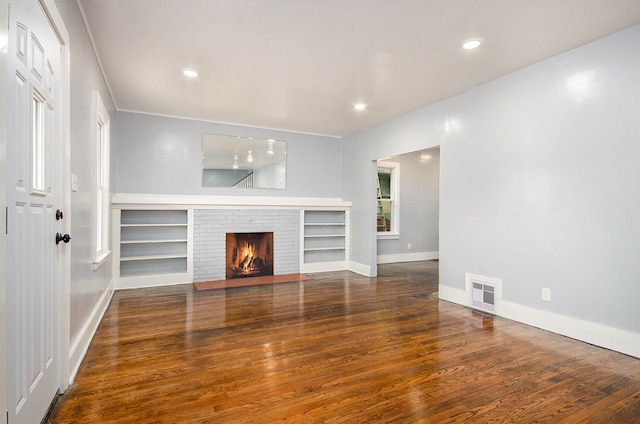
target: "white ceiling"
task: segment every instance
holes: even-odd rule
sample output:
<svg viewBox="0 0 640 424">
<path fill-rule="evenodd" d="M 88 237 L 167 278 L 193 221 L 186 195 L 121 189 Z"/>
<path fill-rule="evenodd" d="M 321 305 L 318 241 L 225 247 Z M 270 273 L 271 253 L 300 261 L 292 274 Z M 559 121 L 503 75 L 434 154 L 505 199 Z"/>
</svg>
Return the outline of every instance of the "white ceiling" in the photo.
<svg viewBox="0 0 640 424">
<path fill-rule="evenodd" d="M 640 22 L 640 0 L 101 0 L 78 0 L 118 110 L 131 111 L 334 136 L 345 136 L 464 91 L 518 69 Z M 462 41 L 478 37 L 484 44 L 470 52 L 459 47 Z M 181 75 L 184 68 L 194 68 L 201 74 L 193 80 Z M 369 105 L 364 112 L 356 112 L 352 106 L 359 101 Z"/>
</svg>

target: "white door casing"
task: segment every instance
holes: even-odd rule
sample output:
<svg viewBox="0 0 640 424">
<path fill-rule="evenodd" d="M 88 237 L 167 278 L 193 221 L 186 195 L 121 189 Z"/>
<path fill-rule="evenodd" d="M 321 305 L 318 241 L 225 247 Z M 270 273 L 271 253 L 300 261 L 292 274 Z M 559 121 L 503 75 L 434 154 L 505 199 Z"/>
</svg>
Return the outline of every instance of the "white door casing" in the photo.
<svg viewBox="0 0 640 424">
<path fill-rule="evenodd" d="M 8 210 L 7 247 L 7 393 L 10 423 L 27 423 L 40 422 L 62 383 L 62 359 L 60 344 L 63 332 L 61 324 L 63 276 L 63 264 L 68 247 L 63 242 L 56 246 L 56 233 L 65 233 L 64 219 L 56 219 L 56 210 L 62 210 L 61 178 L 63 167 L 61 64 L 61 44 L 38 0 L 19 0 L 11 3 L 9 27 L 7 106 L 7 158 L 6 191 Z"/>
</svg>

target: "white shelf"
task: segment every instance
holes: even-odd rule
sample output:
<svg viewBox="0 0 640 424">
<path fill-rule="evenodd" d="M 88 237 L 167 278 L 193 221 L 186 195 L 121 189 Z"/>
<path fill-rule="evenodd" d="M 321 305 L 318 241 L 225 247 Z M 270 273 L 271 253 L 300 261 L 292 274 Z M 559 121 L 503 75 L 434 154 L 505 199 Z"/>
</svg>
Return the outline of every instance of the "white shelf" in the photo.
<svg viewBox="0 0 640 424">
<path fill-rule="evenodd" d="M 306 272 L 318 272 L 324 270 L 346 269 L 347 265 L 348 241 L 348 209 L 329 209 L 315 210 L 309 209 L 301 211 L 301 271 Z"/>
<path fill-rule="evenodd" d="M 161 277 L 165 275 L 169 276 L 182 275 L 188 278 L 190 266 L 189 253 L 190 214 L 189 210 L 163 209 L 147 209 L 143 210 L 123 209 L 119 211 L 119 248 L 118 277 L 128 279 L 152 275 Z"/>
<path fill-rule="evenodd" d="M 163 243 L 185 243 L 189 240 L 185 239 L 160 239 L 158 240 L 131 240 L 121 241 L 120 243 L 121 245 L 130 244 L 142 244 Z"/>
<path fill-rule="evenodd" d="M 187 255 L 148 255 L 144 256 L 131 256 L 129 257 L 125 256 L 121 256 L 120 260 L 121 262 L 132 261 L 153 260 L 172 259 L 187 258 Z"/>
<path fill-rule="evenodd" d="M 121 228 L 132 227 L 155 227 L 153 228 L 162 227 L 186 227 L 189 225 L 187 224 L 175 224 L 169 223 L 167 224 L 120 224 Z"/>
<path fill-rule="evenodd" d="M 343 247 L 319 247 L 317 248 L 305 248 L 304 251 L 307 252 L 320 251 L 339 250 L 345 250 L 345 248 Z"/>
</svg>

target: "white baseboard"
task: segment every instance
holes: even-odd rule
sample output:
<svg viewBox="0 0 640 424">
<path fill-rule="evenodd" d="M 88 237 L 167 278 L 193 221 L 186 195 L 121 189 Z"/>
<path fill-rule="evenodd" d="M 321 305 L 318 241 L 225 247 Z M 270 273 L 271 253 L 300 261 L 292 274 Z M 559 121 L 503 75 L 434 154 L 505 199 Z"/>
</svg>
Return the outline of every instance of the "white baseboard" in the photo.
<svg viewBox="0 0 640 424">
<path fill-rule="evenodd" d="M 433 252 L 412 252 L 395 254 L 377 255 L 377 263 L 380 264 L 392 263 L 411 262 L 418 261 L 439 259 L 439 254 L 438 250 Z"/>
<path fill-rule="evenodd" d="M 125 277 L 117 278 L 115 288 L 116 290 L 142 288 L 163 286 L 194 283 L 191 275 L 186 273 L 184 274 L 148 275 L 141 276 Z"/>
<path fill-rule="evenodd" d="M 347 269 L 347 261 L 332 261 L 328 262 L 306 263 L 300 265 L 300 273 L 315 273 L 320 272 L 341 271 Z"/>
<path fill-rule="evenodd" d="M 348 270 L 364 276 L 371 277 L 373 277 L 371 270 L 371 266 L 352 261 L 348 261 Z"/>
<path fill-rule="evenodd" d="M 89 347 L 90 343 L 93 338 L 102 319 L 109 305 L 114 292 L 113 287 L 113 279 L 97 302 L 89 318 L 85 322 L 76 340 L 71 343 L 69 354 L 69 366 L 70 374 L 68 380 L 68 385 L 72 384 Z"/>
<path fill-rule="evenodd" d="M 600 324 L 562 315 L 525 306 L 516 303 L 503 300 L 499 300 L 496 305 L 496 315 L 588 343 L 635 357 L 640 358 L 640 334 L 607 326 Z M 468 296 L 464 290 L 456 289 L 447 286 L 439 285 L 439 298 L 445 300 L 468 307 Z"/>
<path fill-rule="evenodd" d="M 468 306 L 468 298 L 466 293 L 464 290 L 456 289 L 440 284 L 438 290 L 438 296 L 440 299 L 459 304 L 464 306 Z"/>
</svg>

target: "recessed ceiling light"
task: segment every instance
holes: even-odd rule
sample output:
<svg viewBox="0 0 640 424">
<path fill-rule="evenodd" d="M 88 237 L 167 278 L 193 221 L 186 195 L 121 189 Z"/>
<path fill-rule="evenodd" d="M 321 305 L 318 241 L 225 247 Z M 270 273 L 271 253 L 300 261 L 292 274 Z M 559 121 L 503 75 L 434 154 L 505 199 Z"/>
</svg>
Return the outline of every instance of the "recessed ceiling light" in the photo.
<svg viewBox="0 0 640 424">
<path fill-rule="evenodd" d="M 188 77 L 194 78 L 198 76 L 198 72 L 194 70 L 190 69 L 185 69 L 182 74 Z"/>
<path fill-rule="evenodd" d="M 473 40 L 468 40 L 462 43 L 462 45 L 463 49 L 470 50 L 474 49 L 480 46 L 481 42 L 480 41 L 476 39 L 471 39 Z"/>
<path fill-rule="evenodd" d="M 366 109 L 367 105 L 363 103 L 358 103 L 354 104 L 354 109 L 358 111 L 361 111 Z"/>
</svg>

